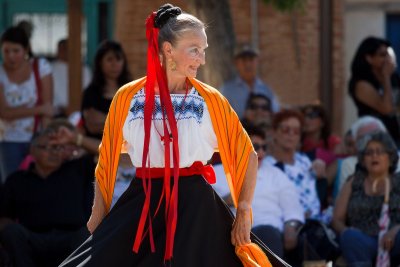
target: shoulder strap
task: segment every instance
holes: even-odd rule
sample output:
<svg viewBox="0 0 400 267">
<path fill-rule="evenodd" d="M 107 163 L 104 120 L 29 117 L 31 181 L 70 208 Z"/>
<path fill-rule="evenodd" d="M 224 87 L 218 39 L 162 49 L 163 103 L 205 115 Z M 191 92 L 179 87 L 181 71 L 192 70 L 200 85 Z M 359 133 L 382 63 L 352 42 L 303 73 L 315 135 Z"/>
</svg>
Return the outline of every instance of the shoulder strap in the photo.
<svg viewBox="0 0 400 267">
<path fill-rule="evenodd" d="M 40 105 L 42 101 L 41 86 L 41 82 L 39 72 L 39 62 L 38 58 L 34 58 L 33 60 L 32 67 L 35 80 L 36 87 L 36 91 L 37 97 L 36 106 Z M 34 126 L 33 131 L 34 133 L 38 130 L 40 121 L 40 116 L 36 115 L 34 119 Z"/>
<path fill-rule="evenodd" d="M 36 105 L 40 104 L 42 100 L 41 97 L 41 83 L 39 71 L 39 62 L 38 58 L 34 58 L 32 66 L 35 80 L 37 96 L 37 101 Z"/>
</svg>

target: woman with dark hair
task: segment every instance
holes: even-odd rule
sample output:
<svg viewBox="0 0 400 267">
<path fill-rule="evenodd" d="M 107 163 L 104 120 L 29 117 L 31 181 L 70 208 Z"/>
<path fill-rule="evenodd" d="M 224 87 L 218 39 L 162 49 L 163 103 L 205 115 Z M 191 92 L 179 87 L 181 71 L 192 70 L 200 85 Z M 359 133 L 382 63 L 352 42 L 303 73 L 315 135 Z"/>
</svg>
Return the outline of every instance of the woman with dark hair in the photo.
<svg viewBox="0 0 400 267">
<path fill-rule="evenodd" d="M 131 76 L 128 68 L 126 56 L 121 45 L 115 41 L 107 40 L 100 44 L 95 55 L 94 68 L 92 80 L 86 90 L 84 91 L 81 110 L 83 118 L 83 126 L 87 136 L 101 140 L 105 119 L 114 96 L 118 89 L 123 85 L 131 81 Z"/>
<path fill-rule="evenodd" d="M 52 105 L 52 85 L 51 68 L 48 62 L 44 59 L 32 59 L 30 56 L 30 46 L 28 37 L 23 29 L 16 27 L 10 27 L 2 34 L 0 42 L 3 62 L 0 66 L 0 174 L 3 183 L 11 172 L 15 171 L 24 158 L 27 154 L 29 149 L 29 144 L 34 131 L 38 129 L 39 122 L 46 124 L 56 111 Z"/>
<path fill-rule="evenodd" d="M 128 68 L 126 56 L 121 45 L 117 41 L 107 40 L 102 42 L 99 46 L 95 56 L 93 76 L 89 86 L 84 90 L 81 108 L 81 114 L 82 118 L 80 126 L 84 129 L 74 132 L 69 130 L 65 127 L 60 127 L 57 138 L 60 143 L 70 143 L 75 144 L 85 149 L 91 153 L 97 155 L 103 132 L 105 122 L 113 98 L 118 89 L 123 85 L 131 81 L 131 76 Z"/>
<path fill-rule="evenodd" d="M 352 175 L 343 186 L 337 199 L 335 205 L 332 224 L 334 228 L 340 236 L 340 244 L 343 255 L 349 266 L 373 266 L 378 250 L 379 245 L 391 255 L 392 266 L 398 266 L 400 258 L 400 174 L 395 172 L 398 160 L 399 159 L 396 146 L 388 133 L 380 132 L 365 136 L 362 141 L 361 148 L 358 154 L 358 163 L 361 168 Z M 388 230 L 379 241 L 378 236 L 380 230 L 379 221 L 384 200 L 388 202 L 389 207 L 387 216 L 390 222 Z"/>
<path fill-rule="evenodd" d="M 303 137 L 301 150 L 308 155 L 313 159 L 322 159 L 326 164 L 330 164 L 335 158 L 335 151 L 337 147 L 341 142 L 339 136 L 332 135 L 330 121 L 326 112 L 323 106 L 318 104 L 310 104 L 302 107 L 302 112 L 304 116 Z"/>
<path fill-rule="evenodd" d="M 241 125 L 237 116 L 225 98 L 215 89 L 195 79 L 199 67 L 205 64 L 205 50 L 208 46 L 205 25 L 197 18 L 169 4 L 165 4 L 156 12 L 152 12 L 146 21 L 146 36 L 148 41 L 147 76 L 123 86 L 115 95 L 108 114 L 99 153 L 99 162 L 96 169 L 95 198 L 91 216 L 87 224 L 92 236 L 74 252 L 61 266 L 174 266 L 178 267 L 229 266 L 271 266 L 263 251 L 251 241 L 251 206 L 257 172 L 257 157 L 250 139 Z M 216 150 L 220 151 L 222 161 L 234 203 L 237 208 L 236 218 L 232 217 L 228 208 L 217 195 L 210 184 L 215 182 L 215 174 L 207 162 Z M 119 157 L 122 148 L 126 149 L 136 170 L 136 177 L 112 209 L 110 209 Z M 284 264 L 273 255 L 269 254 L 273 266 L 280 266 Z"/>
<path fill-rule="evenodd" d="M 351 78 L 349 84 L 349 93 L 358 109 L 358 117 L 369 115 L 376 117 L 382 121 L 397 144 L 400 142 L 400 134 L 399 125 L 395 113 L 396 109 L 394 103 L 392 78 L 395 68 L 394 64 L 388 53 L 388 49 L 391 45 L 386 40 L 374 37 L 369 37 L 364 39 L 358 48 L 351 65 Z"/>
<path fill-rule="evenodd" d="M 260 94 L 250 94 L 250 95 L 247 101 L 243 119 L 246 123 L 250 123 L 254 125 L 267 124 L 272 124 L 272 105 L 270 99 L 264 95 Z"/>
</svg>

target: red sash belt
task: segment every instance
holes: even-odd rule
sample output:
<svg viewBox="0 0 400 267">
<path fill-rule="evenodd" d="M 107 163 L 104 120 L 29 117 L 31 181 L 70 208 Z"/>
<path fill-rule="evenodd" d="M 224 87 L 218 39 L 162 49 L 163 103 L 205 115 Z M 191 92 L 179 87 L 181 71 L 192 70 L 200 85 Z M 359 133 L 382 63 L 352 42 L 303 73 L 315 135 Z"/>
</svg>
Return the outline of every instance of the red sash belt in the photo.
<svg viewBox="0 0 400 267">
<path fill-rule="evenodd" d="M 214 170 L 212 165 L 203 165 L 203 163 L 199 161 L 195 161 L 190 167 L 182 168 L 179 169 L 179 176 L 184 176 L 201 175 L 206 179 L 209 184 L 215 184 L 216 182 L 216 178 Z M 163 178 L 165 173 L 165 168 L 149 168 L 149 174 L 145 177 L 154 178 Z M 136 168 L 136 177 L 140 177 L 138 178 L 144 177 L 144 173 L 142 172 L 146 169 L 142 168 Z"/>
<path fill-rule="evenodd" d="M 147 179 L 148 178 L 152 179 L 155 178 L 164 179 L 164 189 L 157 208 L 153 217 L 154 218 L 157 213 L 163 198 L 165 198 L 166 204 L 166 214 L 168 212 L 174 214 L 174 217 L 168 216 L 166 218 L 166 249 L 164 259 L 167 260 L 171 259 L 173 250 L 174 235 L 177 223 L 177 198 L 174 200 L 173 196 L 178 194 L 178 184 L 173 184 L 175 194 L 170 194 L 171 191 L 170 186 L 170 180 L 165 177 L 165 168 L 136 168 L 136 177 Z M 138 253 L 140 245 L 144 237 L 148 232 L 150 241 L 151 251 L 155 253 L 155 248 L 151 221 L 152 221 L 149 208 L 149 204 L 145 202 L 139 224 L 133 248 L 134 252 Z M 179 169 L 179 177 L 183 176 L 202 175 L 209 184 L 214 184 L 216 181 L 215 173 L 212 165 L 203 165 L 201 161 L 196 161 L 189 167 Z M 151 183 L 144 188 L 147 196 L 151 194 Z M 148 229 L 145 233 L 143 227 L 146 221 L 147 218 L 149 223 Z M 168 196 L 172 196 L 172 198 L 168 198 Z M 145 190 L 147 186 L 148 190 Z"/>
</svg>

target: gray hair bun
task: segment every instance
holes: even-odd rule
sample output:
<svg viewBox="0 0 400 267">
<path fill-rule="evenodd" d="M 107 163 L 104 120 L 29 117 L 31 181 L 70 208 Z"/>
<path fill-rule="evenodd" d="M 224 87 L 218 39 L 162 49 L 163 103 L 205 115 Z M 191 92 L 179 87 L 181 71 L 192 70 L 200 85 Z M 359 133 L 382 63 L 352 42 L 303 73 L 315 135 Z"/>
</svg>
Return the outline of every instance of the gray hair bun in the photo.
<svg viewBox="0 0 400 267">
<path fill-rule="evenodd" d="M 154 24 L 156 28 L 161 28 L 167 23 L 170 18 L 176 17 L 181 14 L 182 14 L 182 10 L 178 7 L 174 6 L 170 4 L 163 4 L 158 10 L 155 19 Z"/>
</svg>

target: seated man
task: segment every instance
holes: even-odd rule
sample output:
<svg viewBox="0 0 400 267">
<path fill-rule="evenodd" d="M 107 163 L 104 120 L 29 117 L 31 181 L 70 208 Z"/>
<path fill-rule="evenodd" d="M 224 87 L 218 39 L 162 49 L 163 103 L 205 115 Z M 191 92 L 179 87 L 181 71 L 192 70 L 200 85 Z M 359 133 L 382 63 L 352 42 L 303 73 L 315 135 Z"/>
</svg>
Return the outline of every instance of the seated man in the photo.
<svg viewBox="0 0 400 267">
<path fill-rule="evenodd" d="M 92 157 L 83 157 L 75 160 L 65 161 L 65 152 L 62 145 L 58 145 L 48 136 L 52 131 L 46 130 L 34 137 L 31 143 L 31 154 L 34 160 L 28 169 L 11 174 L 4 186 L 1 207 L 0 239 L 3 247 L 7 250 L 11 257 L 15 267 L 24 266 L 57 266 L 67 255 L 71 253 L 82 240 L 88 236 L 88 232 L 86 228 L 86 223 L 90 215 L 93 196 L 93 183 L 94 163 Z"/>
<path fill-rule="evenodd" d="M 263 160 L 266 149 L 266 144 L 264 132 L 255 128 L 248 128 L 247 130 L 254 147 L 257 152 L 259 161 L 259 167 L 257 177 L 257 185 L 255 189 L 253 201 L 253 231 L 264 243 L 268 245 L 273 252 L 283 258 L 283 251 L 295 249 L 297 245 L 297 230 L 304 222 L 304 215 L 302 207 L 299 200 L 299 196 L 294 185 L 284 173 L 276 167 Z"/>
<path fill-rule="evenodd" d="M 277 255 L 283 257 L 284 250 L 291 250 L 297 247 L 297 231 L 304 221 L 304 216 L 303 209 L 300 203 L 298 194 L 295 187 L 289 179 L 281 170 L 274 166 L 263 160 L 266 153 L 266 144 L 265 133 L 260 128 L 247 124 L 246 129 L 251 139 L 258 156 L 259 167 L 257 178 L 257 183 L 254 194 L 252 208 L 253 206 L 253 227 L 252 231 Z M 213 185 L 214 190 L 229 204 L 233 204 L 230 197 L 229 190 L 221 165 L 216 165 L 215 168 L 217 179 L 217 183 Z"/>
</svg>

